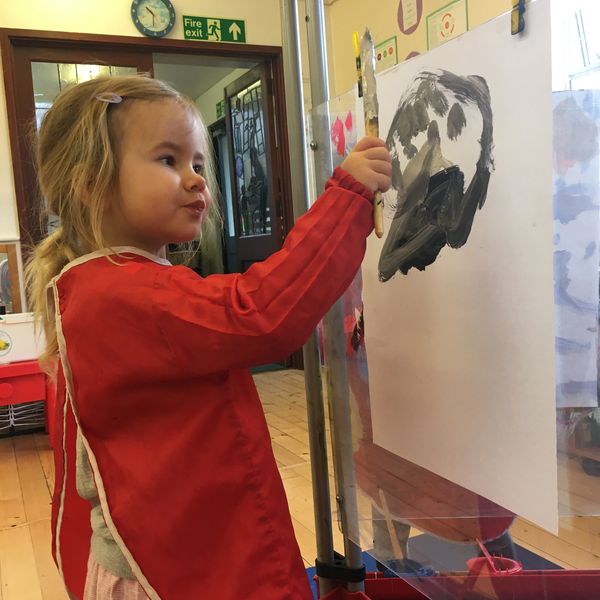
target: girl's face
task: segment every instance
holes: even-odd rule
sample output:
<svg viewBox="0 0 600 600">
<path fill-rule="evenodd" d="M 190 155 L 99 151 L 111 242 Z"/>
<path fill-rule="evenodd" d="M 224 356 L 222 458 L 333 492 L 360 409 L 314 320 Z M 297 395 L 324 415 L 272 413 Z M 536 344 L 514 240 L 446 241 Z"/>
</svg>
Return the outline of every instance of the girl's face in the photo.
<svg viewBox="0 0 600 600">
<path fill-rule="evenodd" d="M 154 101 L 134 101 L 118 116 L 121 127 L 118 149 L 118 188 L 115 195 L 108 203 L 103 222 L 103 234 L 111 246 L 134 246 L 158 255 L 166 244 L 186 242 L 198 237 L 202 222 L 207 213 L 211 198 L 204 179 L 205 143 L 197 116 L 173 99 Z"/>
</svg>

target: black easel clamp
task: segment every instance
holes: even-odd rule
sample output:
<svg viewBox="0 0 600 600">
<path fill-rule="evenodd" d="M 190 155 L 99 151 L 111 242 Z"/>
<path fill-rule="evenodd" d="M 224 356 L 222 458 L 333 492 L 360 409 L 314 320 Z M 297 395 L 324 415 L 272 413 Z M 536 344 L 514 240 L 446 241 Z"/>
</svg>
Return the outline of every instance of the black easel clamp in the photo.
<svg viewBox="0 0 600 600">
<path fill-rule="evenodd" d="M 334 551 L 334 564 L 324 563 L 316 559 L 315 564 L 316 570 L 316 574 L 320 577 L 325 579 L 349 583 L 358 583 L 364 581 L 366 577 L 366 569 L 364 565 L 359 568 L 353 568 L 345 566 L 345 557 Z"/>
</svg>

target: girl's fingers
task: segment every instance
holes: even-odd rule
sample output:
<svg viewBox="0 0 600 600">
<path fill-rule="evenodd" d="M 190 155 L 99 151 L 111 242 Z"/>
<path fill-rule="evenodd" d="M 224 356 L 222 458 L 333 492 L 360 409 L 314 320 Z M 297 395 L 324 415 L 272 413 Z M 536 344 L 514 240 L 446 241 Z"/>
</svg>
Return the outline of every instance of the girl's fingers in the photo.
<svg viewBox="0 0 600 600">
<path fill-rule="evenodd" d="M 362 151 L 365 156 L 369 158 L 385 160 L 391 160 L 391 156 L 386 146 L 375 146 Z"/>
<path fill-rule="evenodd" d="M 385 192 L 390 186 L 390 181 L 392 170 L 391 161 L 391 157 L 384 141 L 378 137 L 362 137 L 355 146 L 352 152 L 343 160 L 342 167 L 364 185 L 373 191 L 379 189 Z"/>
<path fill-rule="evenodd" d="M 378 159 L 369 161 L 369 166 L 372 170 L 376 172 L 387 176 L 391 176 L 392 172 L 392 166 L 390 161 Z"/>
<path fill-rule="evenodd" d="M 355 152 L 364 151 L 369 149 L 380 148 L 386 148 L 386 144 L 382 139 L 370 136 L 365 136 L 358 141 L 353 150 Z"/>
<path fill-rule="evenodd" d="M 387 176 L 379 176 L 377 181 L 378 189 L 379 191 L 384 192 L 388 191 L 390 189 L 391 185 L 391 178 Z"/>
</svg>

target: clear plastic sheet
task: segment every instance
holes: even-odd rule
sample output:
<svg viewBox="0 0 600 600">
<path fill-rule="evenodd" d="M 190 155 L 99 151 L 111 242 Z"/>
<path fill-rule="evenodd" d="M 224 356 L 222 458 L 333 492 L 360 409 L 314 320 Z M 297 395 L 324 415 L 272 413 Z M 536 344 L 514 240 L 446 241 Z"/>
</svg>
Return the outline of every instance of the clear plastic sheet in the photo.
<svg viewBox="0 0 600 600">
<path fill-rule="evenodd" d="M 552 2 L 552 52 L 553 70 L 552 115 L 552 182 L 553 224 L 552 238 L 555 320 L 555 372 L 547 374 L 555 380 L 557 475 L 559 534 L 536 525 L 483 496 L 383 448 L 374 442 L 365 333 L 370 328 L 363 316 L 362 276 L 359 272 L 342 300 L 346 341 L 347 375 L 352 407 L 352 454 L 344 468 L 353 469 L 356 490 L 338 490 L 339 494 L 357 493 L 357 514 L 351 515 L 346 535 L 376 559 L 379 570 L 402 577 L 428 598 L 599 598 L 600 537 L 600 411 L 598 407 L 598 358 L 600 203 L 600 55 L 592 49 L 584 51 L 582 32 L 587 25 L 590 38 L 598 9 L 593 2 L 575 2 Z M 330 131 L 333 167 L 339 164 L 360 135 L 361 105 L 353 90 L 312 111 Z M 510 35 L 510 14 L 495 19 L 496 26 Z M 523 457 L 533 473 L 536 467 Z M 402 419 L 401 410 L 393 418 Z"/>
</svg>

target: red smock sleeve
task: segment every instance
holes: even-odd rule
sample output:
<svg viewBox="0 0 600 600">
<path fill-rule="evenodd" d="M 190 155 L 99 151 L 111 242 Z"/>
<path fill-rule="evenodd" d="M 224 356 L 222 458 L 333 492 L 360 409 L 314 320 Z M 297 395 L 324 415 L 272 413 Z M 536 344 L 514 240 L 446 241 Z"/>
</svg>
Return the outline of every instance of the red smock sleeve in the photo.
<svg viewBox="0 0 600 600">
<path fill-rule="evenodd" d="M 372 229 L 372 193 L 343 169 L 337 168 L 322 194 L 307 213 L 297 221 L 280 250 L 262 262 L 253 264 L 244 274 L 215 275 L 203 278 L 188 269 L 176 267 L 160 271 L 156 276 L 154 294 L 157 322 L 167 347 L 177 363 L 189 373 L 200 375 L 236 368 L 243 368 L 280 360 L 300 347 L 325 313 L 351 282 L 362 260 L 366 246 L 366 239 Z"/>
</svg>

